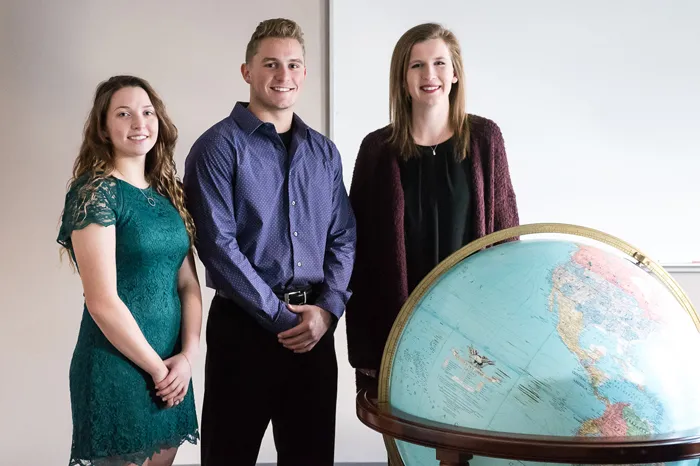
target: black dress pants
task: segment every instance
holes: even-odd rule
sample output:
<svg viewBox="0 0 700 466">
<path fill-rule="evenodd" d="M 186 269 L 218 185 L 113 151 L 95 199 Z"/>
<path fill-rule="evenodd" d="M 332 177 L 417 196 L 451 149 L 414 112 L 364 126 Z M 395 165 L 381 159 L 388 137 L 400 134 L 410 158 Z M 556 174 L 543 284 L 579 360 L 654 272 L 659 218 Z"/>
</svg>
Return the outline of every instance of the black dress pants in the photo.
<svg viewBox="0 0 700 466">
<path fill-rule="evenodd" d="M 310 352 L 296 354 L 282 346 L 277 339 L 277 335 L 264 329 L 249 315 L 234 302 L 217 295 L 212 301 L 206 330 L 207 348 L 205 375 L 205 388 L 201 429 L 202 440 L 201 457 L 202 466 L 255 465 L 263 437 L 269 423 L 272 422 L 278 466 L 333 466 L 334 452 L 337 387 L 337 364 L 332 329 L 327 332 Z"/>
</svg>

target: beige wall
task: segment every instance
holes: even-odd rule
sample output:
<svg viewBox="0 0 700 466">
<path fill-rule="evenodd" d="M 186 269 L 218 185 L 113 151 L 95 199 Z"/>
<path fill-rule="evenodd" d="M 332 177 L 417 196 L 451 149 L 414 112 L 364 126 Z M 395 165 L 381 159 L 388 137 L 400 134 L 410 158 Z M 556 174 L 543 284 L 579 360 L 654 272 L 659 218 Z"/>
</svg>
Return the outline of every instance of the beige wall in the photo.
<svg viewBox="0 0 700 466">
<path fill-rule="evenodd" d="M 16 466 L 63 465 L 68 461 L 71 436 L 68 371 L 83 305 L 79 277 L 71 273 L 67 263 L 60 265 L 55 240 L 67 180 L 81 140 L 81 132 L 97 82 L 116 74 L 134 74 L 147 78 L 161 95 L 180 133 L 176 156 L 181 173 L 189 147 L 203 131 L 230 112 L 236 100 L 248 100 L 248 89 L 239 72 L 247 41 L 258 22 L 269 17 L 289 17 L 301 23 L 307 40 L 308 79 L 296 111 L 312 126 L 326 133 L 327 103 L 327 8 L 325 0 L 205 1 L 78 1 L 3 0 L 0 4 L 0 120 L 2 166 L 0 173 L 0 228 L 5 249 L 0 262 L 0 380 L 0 464 Z M 341 368 L 341 394 L 339 420 L 338 461 L 366 460 L 368 452 L 353 443 L 354 431 L 370 435 L 355 419 L 353 408 L 353 382 L 342 338 L 338 345 Z M 204 346 L 193 377 L 197 406 L 202 409 Z M 183 447 L 176 461 L 180 464 L 199 463 L 198 447 Z M 260 461 L 276 460 L 269 435 L 262 450 Z M 206 311 L 212 291 L 204 290 Z"/>
</svg>

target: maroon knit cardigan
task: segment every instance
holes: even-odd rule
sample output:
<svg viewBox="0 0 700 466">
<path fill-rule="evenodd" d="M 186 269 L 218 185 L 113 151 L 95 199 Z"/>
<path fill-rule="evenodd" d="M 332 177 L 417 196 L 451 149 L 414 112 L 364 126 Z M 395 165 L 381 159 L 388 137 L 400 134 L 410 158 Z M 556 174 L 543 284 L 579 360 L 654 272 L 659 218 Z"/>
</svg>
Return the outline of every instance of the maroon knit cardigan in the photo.
<svg viewBox="0 0 700 466">
<path fill-rule="evenodd" d="M 350 285 L 353 294 L 345 309 L 349 359 L 355 369 L 379 369 L 384 347 L 394 321 L 411 290 L 408 289 L 404 234 L 404 200 L 398 161 L 398 151 L 387 143 L 391 131 L 389 125 L 367 135 L 361 145 L 356 162 L 349 196 L 357 224 L 357 242 L 356 259 Z M 503 138 L 499 128 L 493 121 L 470 114 L 469 119 L 470 134 L 469 155 L 472 165 L 473 208 L 470 229 L 478 237 L 519 224 L 516 198 L 511 182 Z M 358 385 L 362 386 L 363 377 L 358 377 Z"/>
</svg>

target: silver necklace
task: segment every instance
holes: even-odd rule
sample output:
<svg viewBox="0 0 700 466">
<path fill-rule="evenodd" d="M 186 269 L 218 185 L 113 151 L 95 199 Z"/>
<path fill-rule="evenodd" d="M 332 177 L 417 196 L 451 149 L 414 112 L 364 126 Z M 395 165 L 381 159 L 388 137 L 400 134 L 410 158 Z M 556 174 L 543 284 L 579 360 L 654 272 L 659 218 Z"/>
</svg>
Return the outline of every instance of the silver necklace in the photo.
<svg viewBox="0 0 700 466">
<path fill-rule="evenodd" d="M 155 207 L 156 203 L 154 199 L 154 198 L 149 195 L 146 195 L 142 189 L 132 184 L 132 186 L 136 187 L 141 193 L 147 201 L 150 206 Z M 116 168 L 113 169 L 116 171 L 126 180 L 126 177 Z"/>
<path fill-rule="evenodd" d="M 431 146 L 431 148 L 433 156 L 437 155 L 436 154 L 436 149 L 439 144 L 439 143 L 434 146 Z"/>
</svg>

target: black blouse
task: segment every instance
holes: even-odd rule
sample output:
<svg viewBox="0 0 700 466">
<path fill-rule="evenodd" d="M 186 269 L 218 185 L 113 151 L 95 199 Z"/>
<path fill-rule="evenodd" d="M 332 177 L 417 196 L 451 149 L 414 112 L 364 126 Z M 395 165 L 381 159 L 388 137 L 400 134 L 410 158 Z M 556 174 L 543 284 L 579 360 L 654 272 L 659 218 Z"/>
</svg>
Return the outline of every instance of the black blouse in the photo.
<svg viewBox="0 0 700 466">
<path fill-rule="evenodd" d="M 404 221 L 408 287 L 409 294 L 427 274 L 444 259 L 470 241 L 471 231 L 470 225 L 471 207 L 470 164 L 467 157 L 461 162 L 456 159 L 453 138 L 434 146 L 418 146 L 420 157 L 414 157 L 408 160 L 400 160 L 399 164 L 405 204 Z"/>
</svg>

